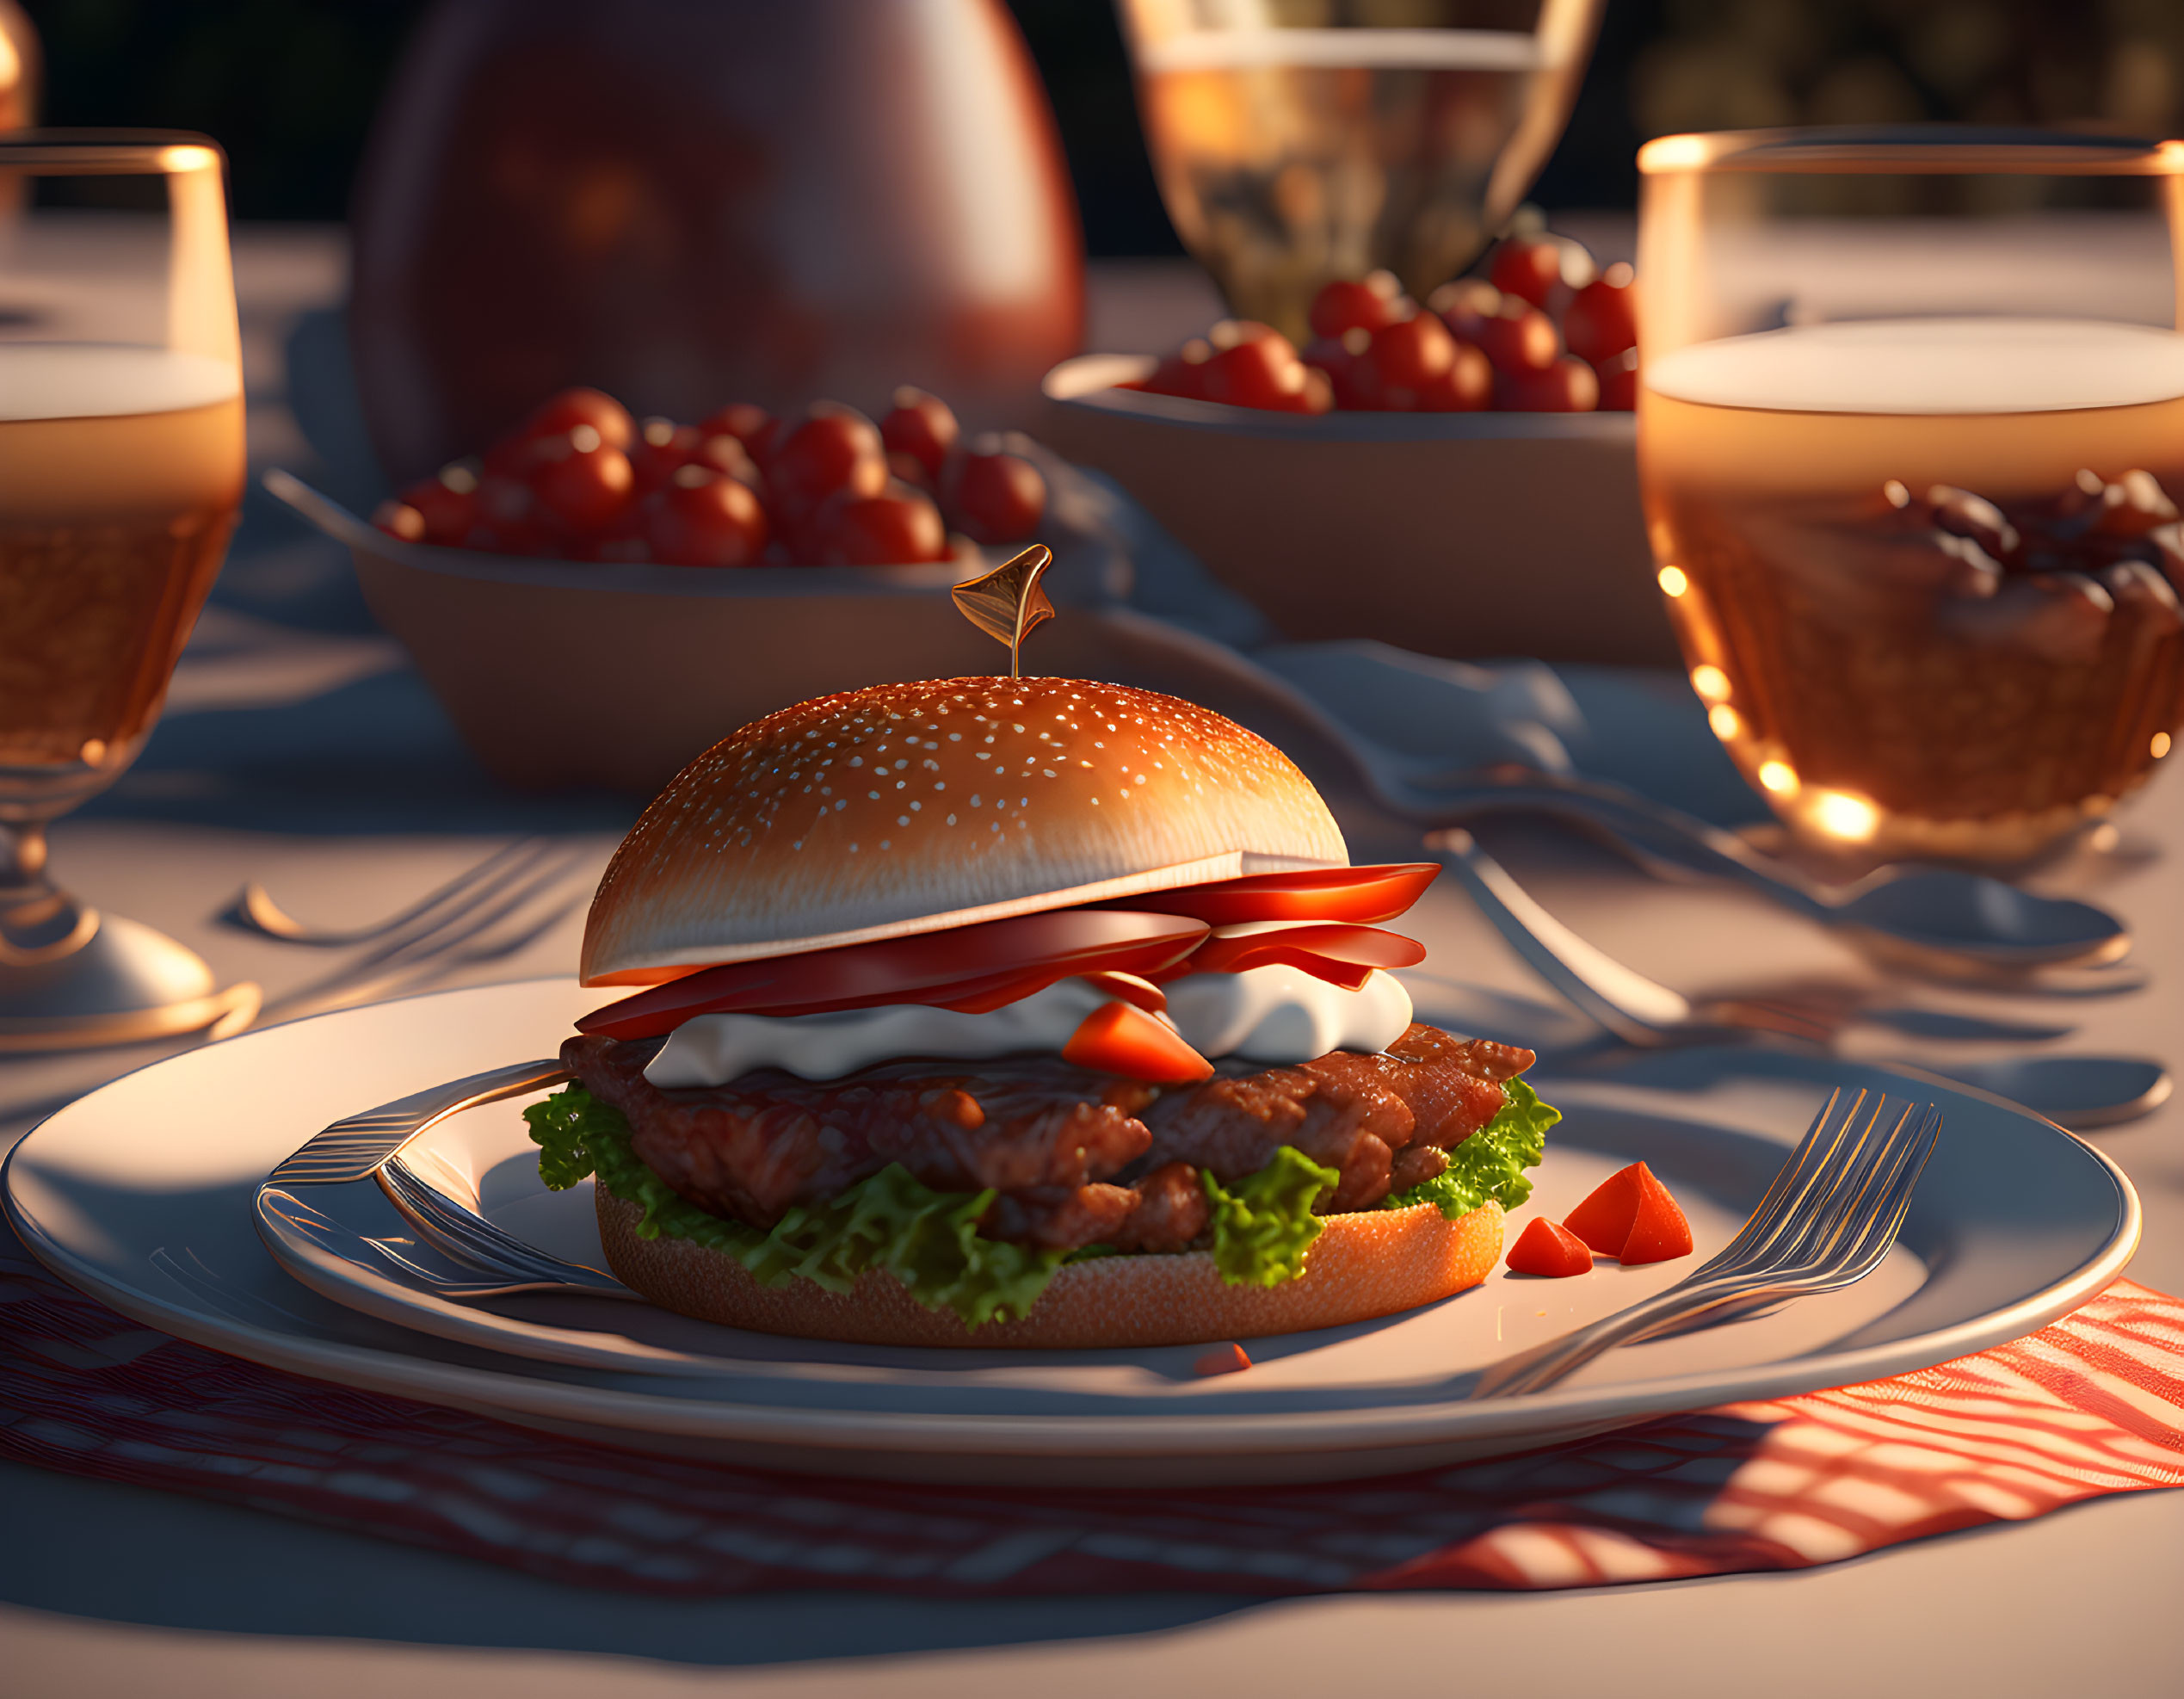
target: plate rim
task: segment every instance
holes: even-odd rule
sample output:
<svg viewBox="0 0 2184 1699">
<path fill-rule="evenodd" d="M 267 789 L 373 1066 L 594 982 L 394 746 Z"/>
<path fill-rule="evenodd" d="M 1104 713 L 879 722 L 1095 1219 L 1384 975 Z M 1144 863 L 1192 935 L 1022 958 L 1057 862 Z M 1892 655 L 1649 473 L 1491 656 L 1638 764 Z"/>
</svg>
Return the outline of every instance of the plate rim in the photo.
<svg viewBox="0 0 2184 1699">
<path fill-rule="evenodd" d="M 515 1372 L 528 1360 L 508 1356 L 509 1368 L 456 1362 L 265 1326 L 235 1315 L 188 1309 L 110 1278 L 36 1223 L 17 1195 L 15 1162 L 48 1126 L 130 1078 L 215 1047 L 207 1047 L 133 1068 L 39 1121 L 0 1165 L 0 1206 L 28 1250 L 55 1276 L 133 1319 L 205 1347 L 306 1377 L 521 1422 L 527 1416 L 644 1434 L 810 1449 L 879 1449 L 932 1456 L 996 1455 L 1035 1458 L 1185 1459 L 1218 1454 L 1275 1456 L 1338 1451 L 1394 1450 L 1463 1439 L 1490 1440 L 1536 1432 L 1545 1444 L 1565 1429 L 1627 1424 L 1650 1416 L 1821 1391 L 1929 1368 L 2027 1335 L 2104 1289 L 2132 1260 L 2143 1227 L 2143 1206 L 2126 1173 L 2097 1146 L 2021 1105 L 1907 1066 L 1813 1057 L 1820 1065 L 1896 1072 L 2033 1121 L 2090 1159 L 2115 1190 L 2118 1219 L 2100 1250 L 2059 1279 L 2000 1308 L 1920 1336 L 1919 1363 L 1905 1364 L 1905 1340 L 1736 1370 L 1700 1370 L 1631 1386 L 1582 1387 L 1478 1404 L 1456 1399 L 1345 1411 L 1117 1412 L 1087 1415 L 990 1415 L 829 1409 L 682 1398 Z M 559 975 L 399 998 L 401 1003 L 567 987 Z M 1721 1046 L 1686 1054 L 1802 1060 L 1779 1053 Z M 284 1026 L 342 1021 L 363 1010 L 339 1010 Z M 1815 1381 L 1811 1365 L 1828 1362 L 1827 1377 Z M 247 1045 L 256 1033 L 224 1042 Z"/>
</svg>

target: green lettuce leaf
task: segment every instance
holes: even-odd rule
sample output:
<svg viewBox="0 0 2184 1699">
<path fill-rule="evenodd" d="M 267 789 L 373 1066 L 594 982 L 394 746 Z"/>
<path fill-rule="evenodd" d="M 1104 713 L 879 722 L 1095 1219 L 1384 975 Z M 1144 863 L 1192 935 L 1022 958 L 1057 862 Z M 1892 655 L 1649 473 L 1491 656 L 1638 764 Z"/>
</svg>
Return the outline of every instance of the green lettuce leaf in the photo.
<svg viewBox="0 0 2184 1699">
<path fill-rule="evenodd" d="M 1228 1188 L 1203 1169 L 1200 1179 L 1208 1202 L 1214 1263 L 1227 1284 L 1272 1287 L 1302 1274 L 1308 1250 L 1323 1229 L 1323 1220 L 1312 1211 L 1319 1198 L 1340 1183 L 1339 1171 L 1312 1162 L 1293 1146 L 1284 1146 L 1265 1168 Z"/>
<path fill-rule="evenodd" d="M 1546 1131 L 1562 1118 L 1559 1111 L 1542 1103 L 1524 1079 L 1514 1078 L 1504 1084 L 1505 1105 L 1491 1121 L 1450 1150 L 1450 1165 L 1441 1176 L 1386 1198 L 1383 1208 L 1397 1208 L 1430 1202 L 1439 1205 L 1447 1219 L 1456 1220 L 1493 1199 L 1509 1210 L 1522 1203 L 1533 1189 L 1524 1171 L 1541 1162 Z"/>
<path fill-rule="evenodd" d="M 822 1205 L 793 1208 L 769 1233 L 710 1214 L 678 1195 L 636 1155 L 622 1114 L 574 1084 L 524 1110 L 546 1185 L 565 1190 L 595 1173 L 614 1194 L 640 1207 L 639 1236 L 682 1238 L 734 1257 L 769 1288 L 806 1278 L 830 1291 L 847 1291 L 867 1269 L 885 1269 L 929 1309 L 952 1311 L 969 1326 L 1026 1315 L 1063 1262 L 1117 1254 L 1100 1245 L 1070 1253 L 985 1239 L 976 1229 L 996 1195 L 936 1192 L 894 1164 Z M 1313 1207 L 1340 1182 L 1339 1173 L 1285 1146 L 1262 1171 L 1229 1186 L 1200 1171 L 1209 1208 L 1214 1263 L 1226 1282 L 1272 1287 L 1299 1275 L 1324 1223 Z M 1523 1171 L 1540 1162 L 1545 1131 L 1562 1117 L 1519 1078 L 1506 1083 L 1506 1105 L 1492 1121 L 1455 1147 L 1443 1175 L 1385 1200 L 1386 1208 L 1432 1202 L 1454 1220 L 1492 1198 L 1514 1209 L 1532 1190 Z"/>
<path fill-rule="evenodd" d="M 642 1208 L 639 1235 L 682 1237 L 734 1257 L 769 1288 L 804 1277 L 831 1291 L 847 1291 L 867 1268 L 885 1269 L 929 1308 L 952 1311 L 969 1326 L 1026 1315 L 1067 1253 L 985 1239 L 975 1229 L 996 1194 L 937 1193 L 893 1164 L 821 1206 L 793 1208 L 769 1233 L 714 1215 L 679 1196 L 635 1154 L 623 1115 L 575 1084 L 524 1110 L 532 1139 L 541 1147 L 540 1177 L 552 1189 L 565 1189 L 594 1173 L 617 1195 Z"/>
</svg>

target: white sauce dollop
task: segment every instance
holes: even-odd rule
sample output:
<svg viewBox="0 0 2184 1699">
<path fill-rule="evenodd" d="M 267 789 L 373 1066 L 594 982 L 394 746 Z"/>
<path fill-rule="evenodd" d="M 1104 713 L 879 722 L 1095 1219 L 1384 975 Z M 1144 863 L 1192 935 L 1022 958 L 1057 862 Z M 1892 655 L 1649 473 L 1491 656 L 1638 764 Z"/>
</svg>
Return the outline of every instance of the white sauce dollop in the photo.
<svg viewBox="0 0 2184 1699">
<path fill-rule="evenodd" d="M 651 1083 L 664 1088 L 723 1085 L 756 1068 L 775 1067 L 809 1080 L 831 1079 L 885 1060 L 912 1057 L 973 1060 L 1020 1053 L 1058 1053 L 1085 1017 L 1111 998 L 1083 979 L 1072 978 L 996 1010 L 970 1015 L 921 1005 L 901 1005 L 787 1017 L 721 1013 L 695 1016 L 676 1029 L 645 1071 Z M 1233 1056 L 1280 1066 L 1305 1061 L 1339 1049 L 1373 1053 L 1386 1049 L 1412 1022 L 1412 1004 L 1403 985 L 1387 973 L 1373 972 L 1359 992 L 1348 992 L 1293 968 L 1271 966 L 1239 973 L 1191 975 L 1167 984 L 1168 1017 L 1192 1047 L 1210 1059 Z"/>
</svg>

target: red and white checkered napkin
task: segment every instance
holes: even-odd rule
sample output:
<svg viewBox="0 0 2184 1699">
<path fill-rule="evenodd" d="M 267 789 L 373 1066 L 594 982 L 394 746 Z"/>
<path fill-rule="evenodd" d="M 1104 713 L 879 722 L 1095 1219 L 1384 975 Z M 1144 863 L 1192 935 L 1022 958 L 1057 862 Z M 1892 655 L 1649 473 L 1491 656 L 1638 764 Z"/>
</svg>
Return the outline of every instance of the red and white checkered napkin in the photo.
<svg viewBox="0 0 2184 1699">
<path fill-rule="evenodd" d="M 1983 1522 L 2027 1518 L 2097 1494 L 2184 1484 L 2184 1302 L 2123 1281 L 2062 1322 L 2010 1345 L 1892 1381 L 1778 1401 L 1726 1406 L 1527 1455 L 1376 1480 L 1276 1489 L 1030 1493 L 793 1477 L 661 1459 L 541 1435 L 478 1417 L 293 1377 L 146 1331 L 54 1281 L 8 1244 L 0 1247 L 0 1456 L 74 1473 L 166 1487 L 490 1560 L 583 1585 L 702 1595 L 812 1585 L 959 1594 L 1171 1591 L 1277 1593 L 1397 1588 L 1549 1588 L 1809 1566 Z"/>
</svg>

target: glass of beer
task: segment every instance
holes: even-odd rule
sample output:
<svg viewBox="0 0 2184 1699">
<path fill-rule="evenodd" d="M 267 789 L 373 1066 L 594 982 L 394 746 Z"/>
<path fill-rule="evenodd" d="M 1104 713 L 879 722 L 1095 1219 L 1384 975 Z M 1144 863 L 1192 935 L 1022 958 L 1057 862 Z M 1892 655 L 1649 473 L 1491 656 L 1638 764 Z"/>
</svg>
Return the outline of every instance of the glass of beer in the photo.
<svg viewBox="0 0 2184 1699">
<path fill-rule="evenodd" d="M 202 961 L 148 928 L 89 909 L 52 883 L 46 868 L 46 823 L 114 782 L 142 749 L 161 708 L 173 667 L 219 567 L 244 490 L 245 449 L 239 349 L 220 151 L 201 136 L 162 133 L 23 132 L 0 141 L 0 1050 L 137 1041 L 247 1019 L 250 986 L 219 993 Z"/>
<path fill-rule="evenodd" d="M 1669 136 L 1641 150 L 1639 460 L 1647 522 L 1665 603 L 1714 731 L 1746 777 L 1801 841 L 1860 858 L 2021 862 L 2104 817 L 2168 755 L 2184 714 L 2184 335 L 2179 335 L 2180 241 L 2184 241 L 2184 144 L 1920 126 L 1916 128 Z"/>
<path fill-rule="evenodd" d="M 1419 299 L 1470 264 L 1508 219 L 1560 137 L 1590 49 L 1602 0 L 1117 0 L 1133 61 L 1142 121 L 1165 205 L 1181 239 L 1217 281 L 1233 314 L 1268 323 L 1301 343 L 1311 300 L 1325 282 L 1388 269 Z"/>
</svg>

